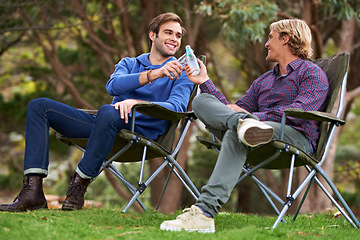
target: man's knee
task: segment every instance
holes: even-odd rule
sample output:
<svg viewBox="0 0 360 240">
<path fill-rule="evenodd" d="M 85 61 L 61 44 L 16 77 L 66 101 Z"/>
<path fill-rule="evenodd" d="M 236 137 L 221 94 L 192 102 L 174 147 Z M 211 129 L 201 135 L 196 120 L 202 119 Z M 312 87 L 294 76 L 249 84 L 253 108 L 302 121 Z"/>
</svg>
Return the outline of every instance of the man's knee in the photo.
<svg viewBox="0 0 360 240">
<path fill-rule="evenodd" d="M 203 93 L 199 95 L 194 98 L 192 105 L 193 110 L 195 111 L 199 109 L 202 109 L 203 108 L 203 104 L 207 104 L 207 99 L 208 101 L 210 97 L 211 98 L 212 95 L 205 93 Z"/>
<path fill-rule="evenodd" d="M 47 105 L 48 105 L 50 101 L 54 101 L 48 98 L 36 98 L 38 99 L 34 99 L 29 102 L 28 107 L 28 111 L 30 110 L 42 108 L 45 109 Z"/>
<path fill-rule="evenodd" d="M 119 120 L 120 116 L 120 115 L 119 111 L 115 110 L 114 106 L 107 104 L 108 105 L 104 105 L 99 108 L 96 119 L 97 122 L 101 122 L 102 125 L 106 125 L 110 124 L 110 125 Z"/>
</svg>

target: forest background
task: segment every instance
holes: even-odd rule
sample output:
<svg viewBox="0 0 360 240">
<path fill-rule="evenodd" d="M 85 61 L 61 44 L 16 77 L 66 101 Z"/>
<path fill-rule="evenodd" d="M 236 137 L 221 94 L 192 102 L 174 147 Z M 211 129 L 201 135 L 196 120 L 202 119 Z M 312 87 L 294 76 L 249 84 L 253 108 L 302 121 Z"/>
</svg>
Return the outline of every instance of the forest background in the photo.
<svg viewBox="0 0 360 240">
<path fill-rule="evenodd" d="M 230 102 L 235 102 L 258 76 L 272 68 L 272 64 L 265 62 L 266 50 L 264 46 L 271 22 L 286 18 L 299 18 L 305 20 L 312 30 L 313 38 L 314 59 L 329 57 L 345 51 L 351 54 L 347 93 L 343 118 L 347 123 L 337 131 L 328 159 L 323 166 L 358 216 L 360 212 L 360 142 L 359 121 L 360 67 L 360 2 L 356 0 L 278 0 L 225 0 L 219 1 L 173 0 L 0 0 L 0 196 L 0 203 L 11 201 L 20 190 L 22 181 L 26 109 L 30 100 L 39 97 L 48 97 L 75 107 L 94 109 L 111 102 L 111 97 L 106 93 L 105 85 L 117 62 L 124 57 L 133 57 L 149 51 L 147 26 L 151 19 L 161 13 L 171 11 L 181 16 L 187 32 L 177 57 L 182 56 L 186 44 L 191 45 L 197 55 L 206 55 L 209 74 L 214 83 Z M 197 120 L 191 127 L 181 151 L 178 160 L 190 175 L 198 188 L 205 184 L 216 161 L 217 153 L 207 149 L 194 140 L 195 136 L 208 134 Z M 81 152 L 58 141 L 51 130 L 50 139 L 50 173 L 44 183 L 46 195 L 65 195 L 69 178 L 81 157 Z M 116 206 L 122 206 L 130 196 L 120 183 L 105 170 L 89 187 L 85 198 Z M 259 197 L 260 191 L 249 181 L 245 181 L 234 190 L 230 200 L 223 208 L 228 211 L 267 214 L 273 210 Z M 171 213 L 194 202 L 174 177 L 165 195 L 159 210 L 167 213 Z M 303 206 L 302 212 L 320 212 L 333 206 L 317 188 L 313 188 Z M 140 198 L 148 205 L 154 207 L 160 195 L 161 187 L 167 176 L 165 172 L 155 180 Z M 278 192 L 282 190 L 288 171 L 261 171 L 260 178 Z M 139 165 L 135 164 L 119 164 L 118 167 L 136 183 Z M 149 173 L 160 163 L 156 158 L 146 166 Z M 295 173 L 298 180 L 305 174 L 301 169 Z M 134 205 L 133 210 L 140 210 L 139 205 Z"/>
</svg>

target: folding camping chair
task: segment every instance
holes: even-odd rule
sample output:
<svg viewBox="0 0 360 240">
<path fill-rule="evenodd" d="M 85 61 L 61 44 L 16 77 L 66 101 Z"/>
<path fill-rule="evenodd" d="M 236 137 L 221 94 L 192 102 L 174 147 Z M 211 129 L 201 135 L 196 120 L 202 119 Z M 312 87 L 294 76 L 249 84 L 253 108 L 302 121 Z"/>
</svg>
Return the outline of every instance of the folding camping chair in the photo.
<svg viewBox="0 0 360 240">
<path fill-rule="evenodd" d="M 139 197 L 156 176 L 167 166 L 171 167 L 169 176 L 175 174 L 185 187 L 196 200 L 201 195 L 189 177 L 176 160 L 178 154 L 181 146 L 191 122 L 197 119 L 191 109 L 192 100 L 199 91 L 196 85 L 190 97 L 187 112 L 177 112 L 169 110 L 159 105 L 152 103 L 140 103 L 135 105 L 132 110 L 132 116 L 135 116 L 135 111 L 156 118 L 170 121 L 167 131 L 155 141 L 142 136 L 134 131 L 136 119 L 133 117 L 131 122 L 132 126 L 131 131 L 123 129 L 117 135 L 112 150 L 104 161 L 100 171 L 101 172 L 106 168 L 118 178 L 126 187 L 133 196 L 124 208 L 123 212 L 127 211 L 136 200 L 144 210 L 148 210 L 139 198 Z M 120 172 L 113 164 L 113 162 L 137 162 L 141 160 L 139 179 L 137 188 L 132 185 Z M 56 138 L 67 144 L 75 146 L 84 152 L 86 148 L 88 138 L 68 138 L 56 132 Z M 163 163 L 149 176 L 147 180 L 143 181 L 145 161 L 160 157 L 164 159 Z M 175 136 L 175 132 L 179 124 L 180 133 L 174 148 Z M 83 110 L 95 115 L 98 112 L 95 110 Z M 199 59 L 205 62 L 205 56 L 200 56 Z M 163 191 L 164 192 L 170 177 L 168 179 L 164 186 Z"/>
<path fill-rule="evenodd" d="M 274 140 L 266 144 L 252 150 L 248 153 L 246 163 L 243 168 L 243 173 L 239 179 L 237 184 L 244 180 L 249 175 L 259 188 L 278 216 L 272 228 L 276 228 L 280 221 L 286 222 L 283 217 L 294 201 L 308 184 L 308 186 L 299 205 L 293 218 L 294 222 L 298 214 L 313 182 L 315 181 L 326 195 L 352 225 L 356 228 L 360 227 L 359 222 L 329 177 L 321 167 L 325 160 L 335 131 L 337 127 L 346 122 L 340 119 L 343 107 L 344 97 L 346 90 L 347 75 L 350 55 L 347 52 L 331 58 L 314 60 L 313 62 L 322 68 L 328 77 L 329 85 L 329 93 L 327 97 L 327 107 L 325 112 L 313 111 L 309 112 L 305 112 L 299 109 L 288 109 L 283 112 L 282 120 L 281 135 L 280 140 Z M 285 125 L 285 121 L 287 116 L 295 117 L 305 119 L 319 121 L 320 123 L 318 146 L 313 156 L 310 156 L 295 146 L 283 141 L 283 130 Z M 261 168 L 266 169 L 290 169 L 285 201 L 282 199 L 256 177 L 254 172 Z M 295 191 L 292 191 L 294 169 L 300 166 L 304 166 L 309 173 Z M 198 140 L 209 148 L 213 148 L 219 151 L 221 147 L 221 143 L 212 134 L 212 140 L 197 137 Z M 321 175 L 326 181 L 329 186 L 344 208 L 341 207 L 330 193 L 325 188 L 316 175 Z M 337 115 L 330 114 L 337 98 L 338 100 Z M 277 208 L 272 199 L 272 198 L 283 206 L 281 213 Z"/>
</svg>

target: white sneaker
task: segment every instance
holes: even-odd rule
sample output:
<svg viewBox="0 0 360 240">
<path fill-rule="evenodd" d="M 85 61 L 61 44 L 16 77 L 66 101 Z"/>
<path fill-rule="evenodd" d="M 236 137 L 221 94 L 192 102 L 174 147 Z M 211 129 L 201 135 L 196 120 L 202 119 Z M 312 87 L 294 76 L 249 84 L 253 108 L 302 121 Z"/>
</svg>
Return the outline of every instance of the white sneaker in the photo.
<svg viewBox="0 0 360 240">
<path fill-rule="evenodd" d="M 180 231 L 184 230 L 190 232 L 195 232 L 193 231 L 204 233 L 215 233 L 215 227 L 214 218 L 208 217 L 205 216 L 199 207 L 192 205 L 191 208 L 187 208 L 183 210 L 183 214 L 180 214 L 175 220 L 165 221 L 160 225 L 160 230 L 173 231 Z"/>
<path fill-rule="evenodd" d="M 264 144 L 269 142 L 272 138 L 274 133 L 274 129 L 270 126 L 260 121 L 250 118 L 246 118 L 245 120 L 239 119 L 239 122 L 237 130 L 238 134 L 239 141 L 251 147 L 255 147 L 261 144 Z"/>
</svg>

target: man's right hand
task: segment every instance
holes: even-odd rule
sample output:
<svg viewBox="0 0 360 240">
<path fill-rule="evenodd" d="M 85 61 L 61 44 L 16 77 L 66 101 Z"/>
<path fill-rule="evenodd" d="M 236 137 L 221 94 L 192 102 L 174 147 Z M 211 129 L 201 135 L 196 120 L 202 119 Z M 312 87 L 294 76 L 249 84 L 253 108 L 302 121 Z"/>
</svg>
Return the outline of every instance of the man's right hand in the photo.
<svg viewBox="0 0 360 240">
<path fill-rule="evenodd" d="M 166 76 L 170 79 L 172 80 L 177 79 L 181 76 L 181 73 L 183 69 L 183 66 L 177 61 L 169 61 L 162 67 L 161 68 L 152 70 L 152 71 L 149 75 L 150 80 L 153 81 L 159 78 L 162 78 Z"/>
</svg>

